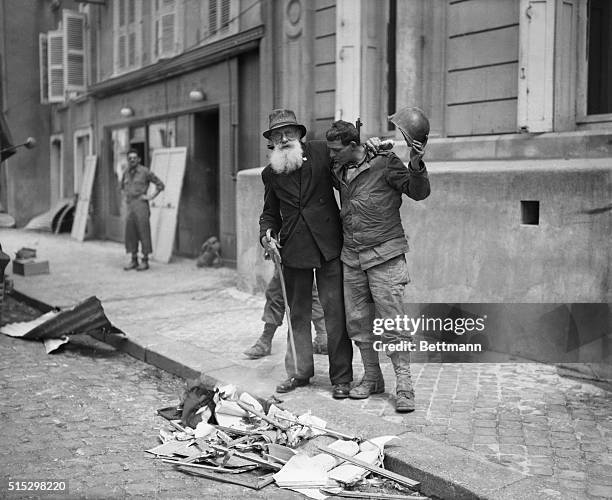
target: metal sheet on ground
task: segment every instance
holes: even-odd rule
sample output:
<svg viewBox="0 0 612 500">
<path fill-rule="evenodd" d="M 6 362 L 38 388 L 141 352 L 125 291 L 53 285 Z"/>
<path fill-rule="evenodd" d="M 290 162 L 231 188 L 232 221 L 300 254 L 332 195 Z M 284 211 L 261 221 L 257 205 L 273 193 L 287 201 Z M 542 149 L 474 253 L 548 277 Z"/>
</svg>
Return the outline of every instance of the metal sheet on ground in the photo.
<svg viewBox="0 0 612 500">
<path fill-rule="evenodd" d="M 165 189 L 150 203 L 151 215 L 150 221 L 151 225 L 151 234 L 153 246 L 153 259 L 159 262 L 169 263 L 174 245 L 177 222 L 178 211 L 186 163 L 187 147 L 182 147 L 158 149 L 153 152 L 151 171 L 160 178 L 165 185 Z M 152 185 L 151 190 L 155 189 Z"/>
<path fill-rule="evenodd" d="M 87 221 L 89 212 L 90 201 L 95 177 L 97 161 L 97 156 L 87 156 L 85 160 L 85 168 L 82 181 L 71 233 L 71 237 L 79 241 L 83 241 L 85 237 Z"/>
</svg>

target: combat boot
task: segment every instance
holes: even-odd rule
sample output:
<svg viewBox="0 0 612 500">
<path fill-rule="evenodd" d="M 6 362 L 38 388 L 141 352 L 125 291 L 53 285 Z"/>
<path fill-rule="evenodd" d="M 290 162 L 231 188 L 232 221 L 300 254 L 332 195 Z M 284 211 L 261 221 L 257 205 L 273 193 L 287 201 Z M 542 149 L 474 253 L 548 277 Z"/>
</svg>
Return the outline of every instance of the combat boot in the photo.
<svg viewBox="0 0 612 500">
<path fill-rule="evenodd" d="M 138 265 L 137 270 L 138 271 L 144 271 L 149 269 L 148 257 L 144 256 L 143 256 L 140 264 Z"/>
<path fill-rule="evenodd" d="M 253 346 L 252 346 L 243 353 L 250 359 L 257 359 L 271 354 L 271 343 L 277 327 L 276 325 L 269 323 L 265 323 L 263 333 Z"/>
<path fill-rule="evenodd" d="M 390 354 L 396 377 L 396 397 L 395 404 L 396 412 L 401 413 L 407 413 L 415 410 L 414 392 L 411 379 L 410 366 L 410 357 L 409 352 L 397 351 Z"/>
<path fill-rule="evenodd" d="M 139 264 L 138 262 L 137 255 L 133 254 L 130 259 L 126 264 L 123 269 L 127 271 L 130 270 L 137 269 Z"/>
<path fill-rule="evenodd" d="M 385 389 L 383 376 L 380 368 L 378 354 L 373 348 L 372 343 L 367 343 L 359 342 L 358 345 L 361 355 L 365 373 L 360 383 L 349 391 L 349 398 L 354 399 L 366 399 L 372 394 L 383 393 Z"/>
</svg>

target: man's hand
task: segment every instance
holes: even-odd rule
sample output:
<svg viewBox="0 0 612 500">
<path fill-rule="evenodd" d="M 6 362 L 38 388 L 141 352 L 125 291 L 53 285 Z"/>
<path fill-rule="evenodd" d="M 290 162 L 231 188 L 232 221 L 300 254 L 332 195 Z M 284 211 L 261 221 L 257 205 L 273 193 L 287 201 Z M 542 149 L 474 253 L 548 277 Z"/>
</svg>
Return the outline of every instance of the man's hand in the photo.
<svg viewBox="0 0 612 500">
<path fill-rule="evenodd" d="M 410 161 L 412 169 L 417 170 L 421 170 L 421 160 L 424 154 L 425 145 L 417 140 L 412 140 L 412 146 L 410 152 Z"/>
<path fill-rule="evenodd" d="M 272 231 L 273 230 L 269 229 L 266 231 L 266 235 L 262 236 L 261 241 L 262 244 L 268 257 L 275 252 L 278 253 L 278 249 L 281 247 L 277 240 L 272 236 Z"/>
</svg>

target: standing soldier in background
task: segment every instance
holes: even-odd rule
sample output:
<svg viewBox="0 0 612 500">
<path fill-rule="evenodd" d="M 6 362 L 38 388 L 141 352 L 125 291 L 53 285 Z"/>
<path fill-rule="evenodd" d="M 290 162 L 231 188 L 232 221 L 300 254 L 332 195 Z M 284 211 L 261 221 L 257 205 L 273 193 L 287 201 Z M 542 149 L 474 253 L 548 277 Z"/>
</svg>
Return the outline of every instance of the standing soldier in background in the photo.
<svg viewBox="0 0 612 500">
<path fill-rule="evenodd" d="M 136 269 L 142 271 L 149 269 L 148 259 L 152 251 L 149 201 L 155 198 L 165 187 L 162 181 L 146 167 L 141 164 L 138 152 L 134 149 L 129 149 L 127 157 L 129 166 L 123 174 L 121 182 L 121 190 L 125 198 L 127 210 L 125 233 L 125 242 L 126 252 L 131 255 L 130 261 L 125 265 L 124 270 Z M 151 195 L 147 195 L 148 187 L 151 182 L 155 185 L 156 191 Z M 138 263 L 138 249 L 139 241 L 141 246 L 142 260 Z"/>
<path fill-rule="evenodd" d="M 373 332 L 374 304 L 377 318 L 393 318 L 404 314 L 403 295 L 404 287 L 409 281 L 405 255 L 408 247 L 399 211 L 404 193 L 414 200 L 422 200 L 430 194 L 430 187 L 426 168 L 422 158 L 430 124 L 418 108 L 406 108 L 390 118 L 403 133 L 410 149 L 410 161 L 407 168 L 395 154 L 388 152 L 374 153 L 361 144 L 358 131 L 351 123 L 342 120 L 334 122 L 326 134 L 328 149 L 335 164 L 333 168 L 334 185 L 340 190 L 342 227 L 344 236 L 341 257 L 343 265 L 345 309 L 348 334 L 360 349 L 365 372 L 361 382 L 350 390 L 349 397 L 353 399 L 364 399 L 373 394 L 385 392 L 384 382 L 379 363 L 379 353 L 372 348 L 375 340 Z M 415 411 L 414 394 L 410 373 L 409 351 L 387 350 L 393 365 L 396 377 L 396 412 Z M 393 344 L 400 347 L 407 334 L 399 330 L 385 330 L 382 340 L 384 344 Z M 421 132 L 417 136 L 412 128 Z"/>
<path fill-rule="evenodd" d="M 247 349 L 244 353 L 249 359 L 256 359 L 267 356 L 271 354 L 271 344 L 275 333 L 278 327 L 282 325 L 283 318 L 285 314 L 285 306 L 282 294 L 280 278 L 275 268 L 274 274 L 267 286 L 265 292 L 266 301 L 262 318 L 264 325 L 263 332 L 254 345 Z M 324 313 L 317 294 L 316 279 L 313 283 L 312 298 L 312 322 L 315 328 L 316 336 L 313 342 L 313 352 L 316 354 L 327 354 L 327 334 L 325 326 Z"/>
</svg>

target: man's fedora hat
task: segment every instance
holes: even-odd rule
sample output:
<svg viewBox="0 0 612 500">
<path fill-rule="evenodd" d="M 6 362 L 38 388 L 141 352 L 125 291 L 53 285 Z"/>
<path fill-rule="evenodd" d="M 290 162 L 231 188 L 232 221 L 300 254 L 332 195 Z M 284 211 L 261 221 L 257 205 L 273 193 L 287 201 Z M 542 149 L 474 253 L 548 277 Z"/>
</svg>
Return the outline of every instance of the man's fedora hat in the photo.
<svg viewBox="0 0 612 500">
<path fill-rule="evenodd" d="M 306 135 L 306 127 L 303 125 L 297 122 L 295 114 L 292 110 L 284 109 L 274 109 L 269 116 L 269 129 L 263 132 L 263 136 L 267 139 L 269 139 L 272 132 L 277 129 L 287 126 L 294 126 L 300 129 L 301 133 L 301 138 Z"/>
</svg>

